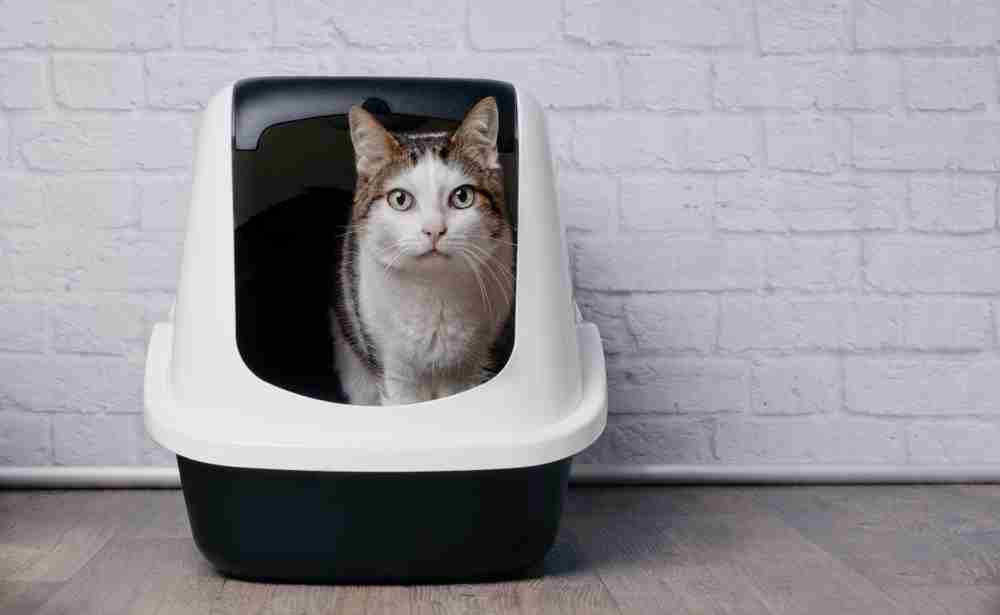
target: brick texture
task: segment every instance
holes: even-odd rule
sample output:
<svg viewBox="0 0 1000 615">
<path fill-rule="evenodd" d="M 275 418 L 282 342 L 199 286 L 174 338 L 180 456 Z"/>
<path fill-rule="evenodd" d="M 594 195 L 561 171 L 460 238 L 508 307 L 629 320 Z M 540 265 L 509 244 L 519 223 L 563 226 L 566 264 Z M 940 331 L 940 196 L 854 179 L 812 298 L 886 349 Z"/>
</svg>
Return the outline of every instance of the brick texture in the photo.
<svg viewBox="0 0 1000 615">
<path fill-rule="evenodd" d="M 142 59 L 136 56 L 121 56 L 62 54 L 53 59 L 55 96 L 58 102 L 68 107 L 83 109 L 130 109 L 141 105 L 144 101 L 144 89 Z"/>
<path fill-rule="evenodd" d="M 48 101 L 44 58 L 28 56 L 12 56 L 0 57 L 0 108 L 13 109 L 39 109 L 45 107 Z"/>
<path fill-rule="evenodd" d="M 992 76 L 994 69 L 994 61 L 990 58 L 909 58 L 904 63 L 907 102 L 910 107 L 917 110 L 967 110 L 985 107 L 994 97 L 995 87 Z"/>
<path fill-rule="evenodd" d="M 1000 5 L 994 0 L 633 0 L 381 1 L 376 10 L 354 0 L 145 0 L 0 0 L 0 464 L 172 464 L 172 457 L 147 437 L 141 421 L 142 367 L 150 327 L 167 316 L 177 281 L 198 115 L 214 92 L 231 80 L 262 74 L 454 76 L 512 79 L 536 94 L 546 110 L 578 303 L 585 318 L 599 325 L 608 360 L 610 419 L 606 434 L 579 459 L 602 464 L 922 464 L 997 463 L 1000 428 L 1000 240 L 997 181 L 1000 177 Z"/>
<path fill-rule="evenodd" d="M 763 178 L 755 175 L 720 178 L 717 182 L 717 207 L 715 212 L 718 228 L 730 231 L 836 231 L 891 230 L 897 227 L 906 204 L 907 188 L 905 181 L 892 176 L 878 177 L 867 176 L 805 177 L 798 175 L 777 174 Z"/>
<path fill-rule="evenodd" d="M 880 57 L 832 58 L 825 56 L 754 57 L 741 54 L 719 56 L 715 61 L 716 79 L 714 91 L 714 102 L 717 107 L 729 109 L 806 109 L 810 108 L 875 110 L 888 108 L 897 102 L 900 81 L 898 68 L 892 61 Z"/>
<path fill-rule="evenodd" d="M 83 3 L 72 0 L 53 0 L 45 2 L 30 0 L 11 0 L 0 5 L 0 48 L 38 47 L 130 51 L 164 48 L 177 43 L 177 24 L 178 3 L 173 0 L 150 0 L 139 3 L 116 0 L 95 0 Z"/>
<path fill-rule="evenodd" d="M 140 169 L 153 170 L 183 168 L 190 165 L 193 152 L 193 131 L 191 118 L 173 116 L 135 117 L 79 117 L 74 114 L 50 118 L 20 117 L 15 120 L 13 130 L 14 147 L 29 168 L 46 171 L 107 171 Z"/>
<path fill-rule="evenodd" d="M 795 53 L 826 50 L 841 50 L 849 45 L 847 16 L 849 0 L 760 0 L 757 4 L 757 14 L 761 48 L 767 53 Z"/>
<path fill-rule="evenodd" d="M 989 231 L 996 225 L 997 188 L 996 184 L 992 179 L 977 177 L 960 177 L 940 178 L 915 177 L 910 184 L 911 227 L 921 231 L 949 233 Z"/>
<path fill-rule="evenodd" d="M 490 0 L 469 0 L 469 35 L 472 45 L 477 49 L 534 49 L 555 42 L 561 37 L 560 24 L 562 17 L 561 0 L 541 0 L 532 4 L 531 19 L 525 19 L 525 14 L 520 11 L 514 10 L 508 5 Z"/>
<path fill-rule="evenodd" d="M 593 46 L 613 46 L 642 47 L 663 44 L 697 47 L 737 47 L 745 44 L 751 36 L 746 27 L 748 3 L 725 0 L 678 0 L 667 6 L 654 1 L 638 0 L 623 4 L 610 0 L 569 0 L 566 4 L 565 24 L 567 36 Z"/>
<path fill-rule="evenodd" d="M 710 76 L 710 65 L 708 57 L 690 54 L 682 55 L 677 54 L 661 55 L 628 55 L 623 60 L 622 75 L 625 107 L 666 111 L 696 110 L 705 109 L 709 104 Z"/>
<path fill-rule="evenodd" d="M 265 0 L 205 0 L 201 2 L 185 3 L 182 19 L 183 37 L 185 46 L 218 49 L 247 49 L 269 44 L 273 28 L 269 6 Z"/>
<path fill-rule="evenodd" d="M 10 142 L 10 133 L 8 121 L 4 115 L 0 114 L 0 165 L 6 166 L 8 164 L 10 157 L 9 153 L 10 149 L 9 140 Z"/>
<path fill-rule="evenodd" d="M 483 53 L 472 55 L 434 54 L 430 59 L 430 71 L 432 75 L 439 76 L 499 79 L 523 83 L 548 107 L 568 108 L 581 107 L 611 108 L 618 104 L 618 79 L 616 67 L 612 58 L 600 55 L 583 57 L 559 54 L 526 57 L 512 54 L 492 53 Z"/>
<path fill-rule="evenodd" d="M 884 2 L 877 0 L 860 0 L 857 4 L 855 17 L 857 46 L 862 49 L 941 49 L 951 47 L 981 47 L 995 44 L 1000 36 L 1000 8 L 991 0 L 918 0 L 906 3 Z"/>
</svg>

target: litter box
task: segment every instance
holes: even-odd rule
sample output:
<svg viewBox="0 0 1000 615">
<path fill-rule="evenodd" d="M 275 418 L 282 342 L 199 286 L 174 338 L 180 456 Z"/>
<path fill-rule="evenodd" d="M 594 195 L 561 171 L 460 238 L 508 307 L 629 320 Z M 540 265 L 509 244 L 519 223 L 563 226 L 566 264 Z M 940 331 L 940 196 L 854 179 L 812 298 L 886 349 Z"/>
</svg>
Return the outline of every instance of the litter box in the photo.
<svg viewBox="0 0 1000 615">
<path fill-rule="evenodd" d="M 574 303 L 543 110 L 518 86 L 490 80 L 390 78 L 266 78 L 239 80 L 214 96 L 203 112 L 177 297 L 169 319 L 154 326 L 145 371 L 145 423 L 154 440 L 176 454 L 193 538 L 203 554 L 221 573 L 238 578 L 298 582 L 415 582 L 483 579 L 516 576 L 541 560 L 554 541 L 560 519 L 572 457 L 592 443 L 605 427 L 607 399 L 605 367 L 598 328 L 582 321 Z M 431 401 L 399 406 L 347 405 L 335 378 L 327 315 L 337 240 L 349 213 L 355 173 L 346 113 L 360 103 L 392 131 L 455 127 L 478 99 L 495 97 L 502 121 L 497 142 L 517 237 L 515 301 L 502 368 L 488 381 L 464 392 Z"/>
</svg>

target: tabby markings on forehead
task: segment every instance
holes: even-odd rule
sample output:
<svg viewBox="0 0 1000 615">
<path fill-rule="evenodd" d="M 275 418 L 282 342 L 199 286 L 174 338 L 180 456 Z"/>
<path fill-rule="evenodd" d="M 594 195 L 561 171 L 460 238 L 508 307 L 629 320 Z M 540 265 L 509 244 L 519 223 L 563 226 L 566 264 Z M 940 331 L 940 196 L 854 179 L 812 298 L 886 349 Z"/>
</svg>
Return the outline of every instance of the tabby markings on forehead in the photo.
<svg viewBox="0 0 1000 615">
<path fill-rule="evenodd" d="M 449 137 L 450 133 L 443 131 L 438 132 L 418 133 L 399 133 L 399 136 L 404 138 L 413 140 L 420 139 L 439 139 Z"/>
<path fill-rule="evenodd" d="M 429 153 L 433 153 L 442 158 L 446 157 L 449 151 L 449 133 L 443 132 L 433 133 L 399 133 L 397 136 L 405 154 L 409 159 L 411 164 L 417 164 L 420 158 Z"/>
</svg>

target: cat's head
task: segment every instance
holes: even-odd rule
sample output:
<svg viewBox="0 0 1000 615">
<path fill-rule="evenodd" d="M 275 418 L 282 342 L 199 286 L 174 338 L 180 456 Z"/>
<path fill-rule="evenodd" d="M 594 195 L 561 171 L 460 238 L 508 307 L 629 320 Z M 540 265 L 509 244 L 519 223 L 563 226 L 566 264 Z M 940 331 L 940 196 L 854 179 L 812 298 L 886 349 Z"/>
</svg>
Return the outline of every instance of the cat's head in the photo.
<svg viewBox="0 0 1000 615">
<path fill-rule="evenodd" d="M 480 100 L 467 114 L 460 126 L 451 133 L 395 134 L 385 129 L 374 116 L 357 105 L 350 110 L 349 120 L 358 176 L 353 205 L 352 228 L 361 236 L 369 254 L 387 267 L 405 270 L 437 270 L 466 267 L 470 257 L 473 262 L 491 255 L 504 243 L 510 246 L 511 236 L 503 190 L 503 174 L 499 161 L 497 146 L 499 122 L 496 100 L 491 97 Z"/>
</svg>

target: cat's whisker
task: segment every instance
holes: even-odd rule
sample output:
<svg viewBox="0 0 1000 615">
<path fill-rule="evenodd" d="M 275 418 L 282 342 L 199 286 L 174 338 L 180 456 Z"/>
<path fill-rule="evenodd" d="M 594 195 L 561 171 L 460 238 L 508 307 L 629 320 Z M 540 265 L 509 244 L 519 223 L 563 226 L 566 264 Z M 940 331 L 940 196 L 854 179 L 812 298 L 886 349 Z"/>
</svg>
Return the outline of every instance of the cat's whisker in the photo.
<svg viewBox="0 0 1000 615">
<path fill-rule="evenodd" d="M 367 225 L 363 223 L 353 223 L 347 226 L 342 226 L 338 228 L 345 229 L 344 232 L 333 235 L 333 239 L 343 239 L 352 235 L 356 235 Z"/>
<path fill-rule="evenodd" d="M 477 252 L 488 262 L 496 266 L 496 269 L 506 278 L 509 283 L 513 286 L 515 282 L 513 275 L 504 267 L 496 261 L 496 257 L 484 249 L 470 242 L 467 247 Z"/>
<path fill-rule="evenodd" d="M 376 259 L 382 261 L 386 255 L 392 254 L 391 258 L 385 263 L 383 271 L 383 278 L 387 276 L 389 271 L 396 262 L 407 252 L 406 248 L 411 242 L 405 238 L 391 243 L 390 245 L 383 247 L 376 252 Z"/>
<path fill-rule="evenodd" d="M 490 275 L 496 283 L 504 297 L 506 307 L 512 306 L 511 300 L 512 301 L 506 285 L 501 277 L 497 275 L 490 263 L 481 256 L 472 251 L 466 251 L 467 254 L 481 265 Z"/>
<path fill-rule="evenodd" d="M 500 266 L 484 258 L 483 263 L 486 269 L 496 282 L 500 290 L 504 297 L 505 305 L 508 308 L 512 306 L 512 302 L 513 280 L 504 278 L 501 274 L 505 274 Z"/>
<path fill-rule="evenodd" d="M 515 282 L 514 277 L 503 265 L 496 261 L 496 257 L 481 247 L 477 246 L 473 243 L 462 240 L 458 240 L 458 244 L 468 250 L 470 250 L 480 256 L 482 260 L 487 261 L 487 264 L 496 266 L 496 270 L 505 277 L 506 281 L 512 286 Z"/>
<path fill-rule="evenodd" d="M 397 248 L 407 242 L 406 238 L 401 240 L 397 240 L 387 245 L 378 248 L 376 254 L 382 254 L 391 250 Z"/>
<path fill-rule="evenodd" d="M 488 298 L 488 292 L 476 265 L 465 250 L 460 248 L 459 253 L 470 269 L 476 278 L 484 308 L 488 312 L 491 319 L 493 318 L 493 307 Z"/>
<path fill-rule="evenodd" d="M 397 249 L 402 249 L 411 243 L 409 239 L 401 239 L 403 240 L 398 240 L 380 248 L 375 253 L 375 258 L 379 260 L 384 259 L 382 258 Z"/>
<path fill-rule="evenodd" d="M 474 267 L 474 271 L 478 282 L 480 284 L 484 303 L 486 305 L 488 314 L 490 319 L 493 320 L 495 311 L 493 303 L 490 299 L 489 292 L 489 287 L 485 280 L 481 274 L 478 267 Z"/>
<path fill-rule="evenodd" d="M 402 256 L 403 252 L 401 249 L 393 258 L 390 262 L 386 264 L 383 270 L 383 278 L 388 277 L 389 270 L 398 258 Z"/>
<path fill-rule="evenodd" d="M 405 244 L 404 246 L 400 247 L 399 250 L 391 260 L 386 265 L 383 271 L 383 277 L 387 277 L 389 269 L 407 252 Z"/>
<path fill-rule="evenodd" d="M 476 234 L 474 235 L 469 235 L 470 238 L 476 238 L 483 239 L 515 247 L 517 246 L 517 242 L 508 241 L 488 235 L 480 234 Z"/>
</svg>

